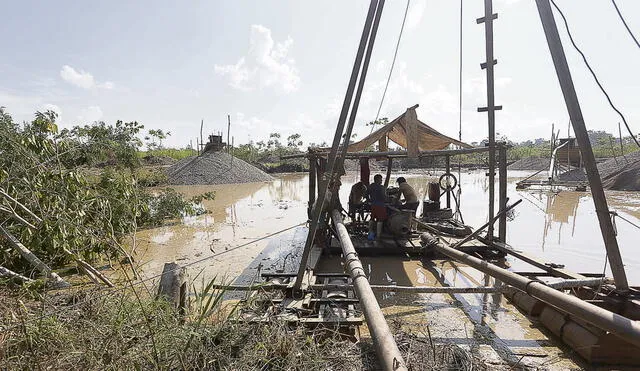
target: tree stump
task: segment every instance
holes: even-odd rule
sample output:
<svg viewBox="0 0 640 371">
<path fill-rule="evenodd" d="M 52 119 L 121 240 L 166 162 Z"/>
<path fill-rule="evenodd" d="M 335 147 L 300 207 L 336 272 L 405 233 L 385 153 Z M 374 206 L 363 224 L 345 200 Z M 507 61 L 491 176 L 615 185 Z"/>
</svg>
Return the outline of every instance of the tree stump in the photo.
<svg viewBox="0 0 640 371">
<path fill-rule="evenodd" d="M 187 280 L 187 269 L 178 265 L 175 261 L 170 263 L 165 263 L 160 281 L 157 298 L 162 298 L 172 304 L 182 315 L 186 314 L 187 308 L 188 287 Z"/>
</svg>

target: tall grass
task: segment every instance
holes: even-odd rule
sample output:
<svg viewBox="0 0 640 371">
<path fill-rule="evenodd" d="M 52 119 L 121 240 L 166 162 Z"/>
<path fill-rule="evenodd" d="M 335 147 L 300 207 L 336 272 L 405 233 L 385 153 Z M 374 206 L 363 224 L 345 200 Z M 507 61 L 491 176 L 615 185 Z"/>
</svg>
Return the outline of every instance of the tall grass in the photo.
<svg viewBox="0 0 640 371">
<path fill-rule="evenodd" d="M 47 300 L 57 314 L 40 318 L 46 306 L 15 292 L 0 292 L 0 311 L 3 317 L 0 329 L 0 369 L 105 369 L 110 370 L 135 369 L 278 370 L 375 370 L 379 368 L 372 343 L 367 340 L 355 343 L 344 338 L 339 332 L 331 329 L 309 329 L 275 320 L 258 323 L 252 323 L 236 320 L 235 313 L 243 304 L 224 302 L 226 292 L 211 282 L 192 296 L 190 316 L 186 318 L 164 300 L 155 300 L 141 290 L 134 293 L 132 289 L 119 291 L 117 295 L 105 296 L 103 291 L 83 291 L 55 295 Z M 483 365 L 467 352 L 452 344 L 435 344 L 429 340 L 406 334 L 400 334 L 396 337 L 410 369 L 484 369 Z"/>
<path fill-rule="evenodd" d="M 138 151 L 138 157 L 143 158 L 150 155 L 162 157 L 169 157 L 178 160 L 180 160 L 190 156 L 196 155 L 197 153 L 195 150 L 189 149 L 163 148 L 162 149 L 158 149 L 147 151 Z"/>
</svg>

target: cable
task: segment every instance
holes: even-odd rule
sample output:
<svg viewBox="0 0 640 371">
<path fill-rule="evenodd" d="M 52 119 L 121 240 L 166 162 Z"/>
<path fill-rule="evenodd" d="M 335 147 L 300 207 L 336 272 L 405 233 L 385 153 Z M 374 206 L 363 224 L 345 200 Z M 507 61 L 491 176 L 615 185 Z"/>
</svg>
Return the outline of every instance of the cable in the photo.
<svg viewBox="0 0 640 371">
<path fill-rule="evenodd" d="M 581 56 L 586 66 L 590 72 L 596 83 L 602 92 L 605 96 L 609 104 L 614 111 L 616 111 L 621 118 L 630 135 L 633 139 L 637 146 L 640 147 L 640 143 L 636 138 L 629 126 L 624 116 L 615 106 L 611 100 L 608 94 L 604 88 L 599 81 L 595 73 L 589 64 L 585 55 L 576 44 L 569 29 L 568 23 L 566 18 L 563 13 L 557 5 L 554 0 L 551 0 L 551 2 L 562 18 L 570 41 L 575 49 Z"/>
<path fill-rule="evenodd" d="M 407 0 L 407 4 L 405 10 L 400 32 L 398 38 L 392 62 L 387 80 L 385 87 L 377 113 L 375 118 L 374 123 L 378 120 L 379 116 L 386 94 L 390 81 L 394 67 L 399 47 L 403 32 L 407 16 L 410 3 L 410 0 Z M 374 131 L 375 123 L 371 129 L 371 133 Z"/>
<path fill-rule="evenodd" d="M 631 30 L 625 20 L 615 1 L 616 0 L 612 0 L 612 2 L 619 17 L 629 34 L 632 38 L 638 47 L 639 49 L 640 47 L 640 43 Z"/>
<path fill-rule="evenodd" d="M 200 259 L 184 265 L 175 269 L 164 272 L 136 282 L 131 282 L 129 286 L 124 286 L 118 289 L 112 290 L 105 294 L 96 298 L 90 298 L 77 302 L 73 304 L 54 311 L 50 313 L 26 320 L 17 325 L 11 326 L 4 328 L 0 328 L 0 331 L 5 332 L 32 322 L 44 319 L 59 313 L 65 310 L 71 309 L 87 303 L 93 300 L 107 297 L 123 291 L 129 287 L 137 286 L 177 270 L 191 266 L 238 249 L 274 236 L 303 225 L 307 223 L 306 220 L 305 222 L 286 228 L 268 235 L 264 236 L 215 254 Z"/>
</svg>

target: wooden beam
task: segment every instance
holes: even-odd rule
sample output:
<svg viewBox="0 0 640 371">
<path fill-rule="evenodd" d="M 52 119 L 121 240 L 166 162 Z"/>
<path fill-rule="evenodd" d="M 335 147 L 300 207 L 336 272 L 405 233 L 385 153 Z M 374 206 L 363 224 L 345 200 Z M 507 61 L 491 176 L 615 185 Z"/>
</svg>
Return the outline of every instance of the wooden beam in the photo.
<svg viewBox="0 0 640 371">
<path fill-rule="evenodd" d="M 630 290 L 614 229 L 612 223 L 610 213 L 593 152 L 590 143 L 584 119 L 560 38 L 549 0 L 536 0 L 537 6 L 558 79 L 573 128 L 579 145 L 587 175 L 605 247 L 617 289 L 622 292 Z"/>
</svg>

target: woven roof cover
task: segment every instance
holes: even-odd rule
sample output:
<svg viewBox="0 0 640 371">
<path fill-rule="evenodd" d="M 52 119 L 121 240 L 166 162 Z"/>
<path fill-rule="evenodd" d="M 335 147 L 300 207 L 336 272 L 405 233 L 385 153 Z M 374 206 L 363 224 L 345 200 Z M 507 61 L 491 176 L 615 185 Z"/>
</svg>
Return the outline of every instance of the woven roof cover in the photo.
<svg viewBox="0 0 640 371">
<path fill-rule="evenodd" d="M 451 144 L 457 145 L 463 148 L 473 148 L 468 144 L 449 137 L 441 133 L 422 122 L 417 119 L 416 109 L 419 105 L 416 105 L 407 109 L 406 112 L 361 140 L 348 146 L 348 152 L 359 152 L 363 151 L 368 147 L 386 136 L 392 141 L 404 148 L 408 148 L 409 144 L 407 138 L 407 133 L 411 125 L 414 124 L 417 132 L 417 143 L 419 151 L 440 150 L 445 149 Z"/>
</svg>

